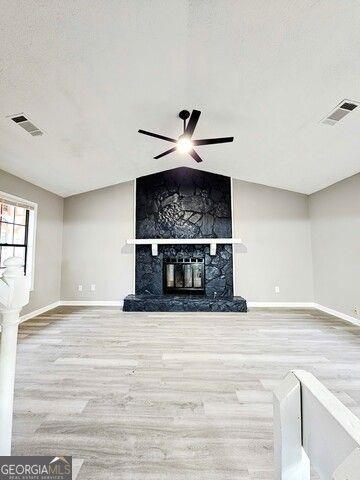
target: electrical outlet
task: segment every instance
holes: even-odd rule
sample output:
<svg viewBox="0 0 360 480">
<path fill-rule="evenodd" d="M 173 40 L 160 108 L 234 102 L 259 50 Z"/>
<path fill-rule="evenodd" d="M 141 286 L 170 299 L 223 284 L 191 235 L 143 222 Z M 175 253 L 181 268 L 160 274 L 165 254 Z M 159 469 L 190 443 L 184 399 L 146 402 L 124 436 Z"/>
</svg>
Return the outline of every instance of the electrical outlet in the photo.
<svg viewBox="0 0 360 480">
<path fill-rule="evenodd" d="M 96 289 L 96 285 L 95 284 L 91 284 L 90 286 L 90 290 L 94 292 Z"/>
<path fill-rule="evenodd" d="M 78 285 L 78 291 L 81 292 L 83 291 L 83 286 L 82 285 Z"/>
<path fill-rule="evenodd" d="M 275 286 L 275 293 L 278 294 L 280 293 L 280 287 L 279 286 Z"/>
<path fill-rule="evenodd" d="M 354 312 L 356 315 L 360 315 L 360 307 L 354 307 Z"/>
</svg>

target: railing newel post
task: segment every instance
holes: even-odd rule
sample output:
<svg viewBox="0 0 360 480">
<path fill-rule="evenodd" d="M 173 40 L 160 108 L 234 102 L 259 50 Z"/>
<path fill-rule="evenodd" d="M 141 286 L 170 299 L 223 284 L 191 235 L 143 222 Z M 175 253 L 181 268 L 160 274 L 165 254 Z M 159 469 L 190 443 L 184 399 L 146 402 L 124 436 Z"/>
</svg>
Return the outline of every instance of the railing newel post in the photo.
<svg viewBox="0 0 360 480">
<path fill-rule="evenodd" d="M 27 304 L 29 300 L 29 288 L 27 279 L 25 278 L 21 258 L 13 257 L 5 261 L 5 270 L 2 278 L 0 278 L 0 316 L 1 334 L 0 357 L 0 456 L 11 456 L 12 421 L 13 419 L 13 404 L 16 361 L 17 343 L 18 326 L 20 322 L 20 313 L 23 306 Z"/>
</svg>

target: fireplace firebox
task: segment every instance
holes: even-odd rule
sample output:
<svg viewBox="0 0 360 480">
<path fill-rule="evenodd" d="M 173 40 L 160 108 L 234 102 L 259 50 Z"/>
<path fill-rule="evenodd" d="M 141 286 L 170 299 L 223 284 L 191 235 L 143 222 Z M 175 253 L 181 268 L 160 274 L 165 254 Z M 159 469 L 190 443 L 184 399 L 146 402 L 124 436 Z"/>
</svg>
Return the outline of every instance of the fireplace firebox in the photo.
<svg viewBox="0 0 360 480">
<path fill-rule="evenodd" d="M 164 293 L 189 293 L 204 294 L 205 277 L 204 264 L 204 258 L 186 257 L 174 258 L 170 257 L 166 257 L 163 264 L 164 268 L 163 276 L 164 280 Z"/>
</svg>

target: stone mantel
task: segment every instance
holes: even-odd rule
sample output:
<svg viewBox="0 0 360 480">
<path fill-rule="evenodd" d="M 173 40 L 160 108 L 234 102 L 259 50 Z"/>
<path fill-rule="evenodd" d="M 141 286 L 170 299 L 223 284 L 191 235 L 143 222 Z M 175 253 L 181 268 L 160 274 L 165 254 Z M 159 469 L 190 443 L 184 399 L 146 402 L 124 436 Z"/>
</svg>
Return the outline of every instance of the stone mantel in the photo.
<svg viewBox="0 0 360 480">
<path fill-rule="evenodd" d="M 191 244 L 199 245 L 204 244 L 210 245 L 210 255 L 216 255 L 216 249 L 218 244 L 243 244 L 242 240 L 238 238 L 192 238 L 188 239 L 184 238 L 166 238 L 162 239 L 158 238 L 150 238 L 146 239 L 127 239 L 127 244 L 134 245 L 151 245 L 152 253 L 153 257 L 158 255 L 158 245 L 173 245 L 178 244 L 182 245 Z"/>
</svg>

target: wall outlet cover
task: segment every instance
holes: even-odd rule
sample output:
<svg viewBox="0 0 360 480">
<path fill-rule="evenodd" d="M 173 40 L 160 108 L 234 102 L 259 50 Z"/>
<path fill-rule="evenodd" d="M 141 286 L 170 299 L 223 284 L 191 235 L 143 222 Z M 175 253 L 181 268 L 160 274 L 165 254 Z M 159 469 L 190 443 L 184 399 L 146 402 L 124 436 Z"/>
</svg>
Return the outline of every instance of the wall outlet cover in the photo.
<svg viewBox="0 0 360 480">
<path fill-rule="evenodd" d="M 275 286 L 275 293 L 278 294 L 280 293 L 280 287 L 279 286 Z"/>
<path fill-rule="evenodd" d="M 81 291 L 83 290 L 83 286 L 82 285 L 78 285 L 78 291 L 82 292 Z"/>
</svg>

